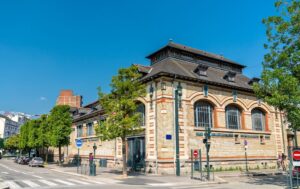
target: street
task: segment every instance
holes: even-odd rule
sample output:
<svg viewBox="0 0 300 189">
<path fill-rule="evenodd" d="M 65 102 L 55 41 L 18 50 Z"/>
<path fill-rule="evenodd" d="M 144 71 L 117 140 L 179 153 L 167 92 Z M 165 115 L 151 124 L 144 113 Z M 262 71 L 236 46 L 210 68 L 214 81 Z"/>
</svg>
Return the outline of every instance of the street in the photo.
<svg viewBox="0 0 300 189">
<path fill-rule="evenodd" d="M 13 162 L 13 160 L 6 160 L 2 159 L 0 162 L 0 180 L 12 189 L 25 188 L 79 188 L 115 188 L 123 189 L 130 188 L 153 188 L 157 189 L 162 188 L 177 189 L 200 188 L 230 189 L 237 189 L 241 188 L 246 189 L 250 188 L 263 189 L 274 189 L 285 188 L 286 184 L 286 177 L 281 175 L 264 177 L 228 177 L 222 178 L 229 182 L 221 184 L 204 183 L 200 181 L 192 181 L 185 177 L 163 176 L 159 177 L 147 176 L 131 176 L 126 179 L 122 179 L 99 177 L 95 178 L 91 177 L 89 178 L 57 172 L 50 169 L 45 168 L 33 167 L 33 168 L 26 165 L 20 165 Z M 187 181 L 189 182 L 182 182 Z"/>
</svg>

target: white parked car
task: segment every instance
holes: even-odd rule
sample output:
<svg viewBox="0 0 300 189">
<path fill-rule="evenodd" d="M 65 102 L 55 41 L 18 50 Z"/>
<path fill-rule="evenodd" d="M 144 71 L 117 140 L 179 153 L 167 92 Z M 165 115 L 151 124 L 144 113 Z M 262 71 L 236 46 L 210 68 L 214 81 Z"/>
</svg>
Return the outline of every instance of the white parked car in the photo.
<svg viewBox="0 0 300 189">
<path fill-rule="evenodd" d="M 29 162 L 29 166 L 33 167 L 34 166 L 43 166 L 44 162 L 42 158 L 40 157 L 36 157 L 34 158 Z"/>
</svg>

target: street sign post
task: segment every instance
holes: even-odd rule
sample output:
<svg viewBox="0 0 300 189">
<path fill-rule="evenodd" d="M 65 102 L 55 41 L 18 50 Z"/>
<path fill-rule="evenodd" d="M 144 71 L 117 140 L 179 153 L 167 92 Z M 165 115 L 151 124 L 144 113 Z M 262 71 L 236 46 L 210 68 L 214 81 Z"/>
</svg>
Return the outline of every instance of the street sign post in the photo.
<svg viewBox="0 0 300 189">
<path fill-rule="evenodd" d="M 75 141 L 77 149 L 78 148 L 77 163 L 77 174 L 79 171 L 79 153 L 81 146 L 82 148 L 83 142 L 81 139 L 77 139 Z"/>
<path fill-rule="evenodd" d="M 193 154 L 195 158 L 195 160 L 198 156 L 198 150 L 194 150 Z"/>
</svg>

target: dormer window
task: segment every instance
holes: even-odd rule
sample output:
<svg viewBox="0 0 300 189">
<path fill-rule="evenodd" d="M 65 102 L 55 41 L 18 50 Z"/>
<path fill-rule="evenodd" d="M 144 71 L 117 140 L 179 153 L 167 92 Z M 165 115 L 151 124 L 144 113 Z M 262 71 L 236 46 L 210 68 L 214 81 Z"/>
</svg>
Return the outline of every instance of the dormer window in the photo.
<svg viewBox="0 0 300 189">
<path fill-rule="evenodd" d="M 208 66 L 201 64 L 200 63 L 194 71 L 195 73 L 201 76 L 207 76 L 207 72 Z"/>
<path fill-rule="evenodd" d="M 236 72 L 229 71 L 229 73 L 228 71 L 224 77 L 224 79 L 225 79 L 229 82 L 235 82 L 235 80 Z"/>
<path fill-rule="evenodd" d="M 253 77 L 248 83 L 250 85 L 254 85 L 252 84 L 257 83 L 261 80 L 259 78 Z"/>
</svg>

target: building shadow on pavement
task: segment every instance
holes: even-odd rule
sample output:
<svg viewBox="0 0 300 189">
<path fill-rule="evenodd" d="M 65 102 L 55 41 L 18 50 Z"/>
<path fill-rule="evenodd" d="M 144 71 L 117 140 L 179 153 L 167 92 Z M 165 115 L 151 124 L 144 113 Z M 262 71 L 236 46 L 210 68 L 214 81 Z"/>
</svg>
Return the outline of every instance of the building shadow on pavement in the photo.
<svg viewBox="0 0 300 189">
<path fill-rule="evenodd" d="M 288 183 L 287 180 L 287 176 L 285 175 L 276 175 L 274 176 L 261 176 L 249 177 L 246 181 L 242 181 L 244 182 L 253 185 L 273 185 L 285 188 L 285 186 L 286 188 Z"/>
</svg>

